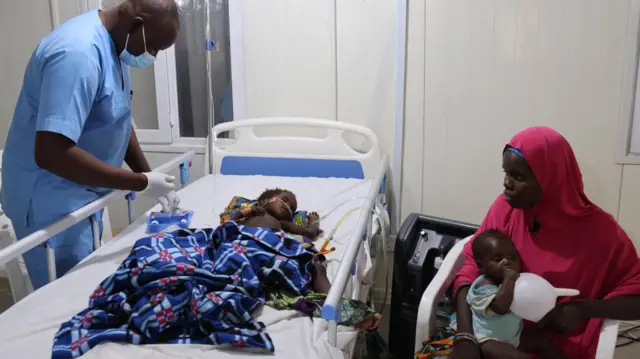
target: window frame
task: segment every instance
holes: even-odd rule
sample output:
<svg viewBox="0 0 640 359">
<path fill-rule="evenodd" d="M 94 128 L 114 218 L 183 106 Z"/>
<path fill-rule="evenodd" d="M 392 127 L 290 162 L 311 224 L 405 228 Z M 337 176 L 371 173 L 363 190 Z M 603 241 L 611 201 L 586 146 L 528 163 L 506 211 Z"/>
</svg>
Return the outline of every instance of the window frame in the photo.
<svg viewBox="0 0 640 359">
<path fill-rule="evenodd" d="M 198 153 L 205 153 L 206 147 L 206 138 L 184 137 L 180 135 L 180 123 L 177 84 L 175 49 L 173 45 L 169 49 L 160 52 L 154 64 L 154 71 L 156 104 L 158 116 L 158 129 L 144 129 L 136 128 L 136 134 L 143 150 L 150 152 L 158 152 L 179 153 L 194 149 Z M 229 15 L 230 54 L 231 62 L 231 73 L 234 120 L 245 119 L 245 106 L 244 55 L 244 40 L 242 3 L 238 1 L 229 1 L 228 11 Z M 102 0 L 85 0 L 85 11 L 101 8 Z"/>
<path fill-rule="evenodd" d="M 626 36 L 628 45 L 624 72 L 620 116 L 618 123 L 618 132 L 616 144 L 616 163 L 623 165 L 640 165 L 640 51 L 640 37 L 638 31 L 638 27 L 640 23 L 640 1 L 634 0 L 631 4 Z M 636 134 L 634 137 L 634 126 Z"/>
<path fill-rule="evenodd" d="M 171 117 L 171 143 L 157 144 L 141 141 L 141 146 L 144 151 L 179 153 L 194 149 L 197 153 L 206 153 L 206 138 L 180 136 L 180 129 L 178 103 L 177 82 L 175 52 L 172 45 L 171 51 L 166 51 L 166 67 L 153 69 L 156 73 L 156 90 L 158 94 L 158 77 L 166 78 L 167 82 L 163 83 L 166 87 L 166 95 L 171 99 L 167 102 L 169 106 L 168 111 L 175 115 Z M 238 1 L 229 1 L 228 11 L 229 15 L 229 24 L 231 71 L 233 106 L 233 120 L 245 119 L 245 110 L 244 51 L 244 41 L 242 3 Z M 158 113 L 163 110 L 158 102 Z M 163 69 L 164 73 L 158 75 Z"/>
</svg>

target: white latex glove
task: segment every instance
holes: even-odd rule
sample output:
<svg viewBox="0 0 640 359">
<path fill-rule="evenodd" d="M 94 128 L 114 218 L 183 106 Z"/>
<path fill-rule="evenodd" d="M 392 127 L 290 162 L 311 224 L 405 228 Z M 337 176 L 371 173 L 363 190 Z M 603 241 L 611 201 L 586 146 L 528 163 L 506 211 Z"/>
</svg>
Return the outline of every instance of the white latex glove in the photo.
<svg viewBox="0 0 640 359">
<path fill-rule="evenodd" d="M 180 201 L 179 197 L 175 191 L 170 191 L 167 195 L 159 197 L 158 200 L 162 207 L 162 211 L 168 213 L 174 213 L 178 208 Z"/>
<path fill-rule="evenodd" d="M 140 192 L 141 194 L 149 197 L 156 198 L 162 197 L 167 195 L 167 194 L 175 189 L 175 185 L 174 183 L 175 177 L 163 173 L 153 172 L 142 173 L 147 177 L 148 181 L 147 187 L 144 190 Z"/>
</svg>

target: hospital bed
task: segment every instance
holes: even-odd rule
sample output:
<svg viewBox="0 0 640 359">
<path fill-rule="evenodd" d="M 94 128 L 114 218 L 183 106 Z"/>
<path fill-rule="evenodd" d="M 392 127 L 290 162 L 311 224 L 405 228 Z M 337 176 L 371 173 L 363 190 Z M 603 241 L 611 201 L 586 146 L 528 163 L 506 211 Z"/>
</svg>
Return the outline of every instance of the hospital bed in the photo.
<svg viewBox="0 0 640 359">
<path fill-rule="evenodd" d="M 384 193 L 388 159 L 380 152 L 376 135 L 369 128 L 333 121 L 302 118 L 267 118 L 236 121 L 216 126 L 208 138 L 205 160 L 205 176 L 180 189 L 181 207 L 195 210 L 190 227 L 216 227 L 219 222 L 218 215 L 233 196 L 257 197 L 265 188 L 277 186 L 291 190 L 297 195 L 299 209 L 318 211 L 321 216 L 321 227 L 326 233 L 335 230 L 332 246 L 337 249 L 328 255 L 328 272 L 332 285 L 322 311 L 322 319 L 311 320 L 293 311 L 277 311 L 266 306 L 257 318 L 266 325 L 275 346 L 275 356 L 279 358 L 326 358 L 349 357 L 353 354 L 357 333 L 352 329 L 338 326 L 340 313 L 338 303 L 343 296 L 365 300 L 372 282 L 375 254 L 382 246 L 379 241 L 389 233 L 388 216 L 384 207 Z M 136 240 L 145 236 L 146 218 L 150 212 L 160 210 L 157 205 L 138 219 L 131 218 L 131 225 L 106 244 L 95 238 L 97 250 L 59 280 L 51 275 L 52 282 L 23 299 L 0 316 L 0 346 L 3 357 L 50 358 L 53 337 L 60 325 L 87 306 L 89 296 L 101 281 L 113 272 L 130 251 Z M 211 346 L 193 345 L 154 345 L 140 346 L 117 343 L 104 343 L 86 353 L 82 358 L 204 358 L 208 357 L 225 358 L 261 355 L 254 352 L 221 350 Z M 126 196 L 129 203 L 134 199 L 126 192 L 116 191 L 0 251 L 0 265 L 20 255 L 35 245 L 45 244 L 48 238 L 105 207 L 111 201 Z M 182 184 L 188 182 L 188 170 L 194 153 L 190 152 L 174 159 L 155 170 L 166 172 L 179 165 Z M 219 138 L 226 132 L 228 138 Z"/>
<path fill-rule="evenodd" d="M 436 309 L 440 300 L 453 282 L 455 275 L 461 268 L 464 262 L 463 250 L 464 246 L 472 237 L 469 237 L 460 241 L 449 251 L 444 260 L 439 266 L 437 273 L 423 293 L 419 306 L 416 326 L 415 345 L 414 352 L 422 349 L 425 341 L 428 341 L 436 328 Z M 614 320 L 605 320 L 602 327 L 596 354 L 596 359 L 613 359 L 617 341 L 619 322 Z"/>
</svg>

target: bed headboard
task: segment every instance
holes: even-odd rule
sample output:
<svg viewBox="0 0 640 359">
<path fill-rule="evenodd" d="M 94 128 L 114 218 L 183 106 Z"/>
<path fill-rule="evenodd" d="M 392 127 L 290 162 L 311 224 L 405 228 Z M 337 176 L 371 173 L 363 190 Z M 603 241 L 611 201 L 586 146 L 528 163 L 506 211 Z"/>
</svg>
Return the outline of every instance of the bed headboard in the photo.
<svg viewBox="0 0 640 359">
<path fill-rule="evenodd" d="M 371 129 L 362 126 L 331 120 L 304 118 L 279 118 L 260 118 L 235 121 L 218 125 L 213 128 L 212 134 L 207 140 L 207 152 L 205 162 L 205 173 L 233 175 L 258 175 L 296 177 L 374 178 L 377 174 L 382 156 L 380 151 L 377 137 Z M 228 133 L 230 138 L 221 138 L 222 133 Z M 358 146 L 366 142 L 366 146 Z"/>
</svg>

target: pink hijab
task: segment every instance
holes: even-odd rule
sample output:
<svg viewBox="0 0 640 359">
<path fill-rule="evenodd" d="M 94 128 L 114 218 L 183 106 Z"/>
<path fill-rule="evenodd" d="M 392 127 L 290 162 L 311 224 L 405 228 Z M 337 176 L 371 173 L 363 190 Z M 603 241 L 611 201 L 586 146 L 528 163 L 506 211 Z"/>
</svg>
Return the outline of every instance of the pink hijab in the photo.
<svg viewBox="0 0 640 359">
<path fill-rule="evenodd" d="M 554 130 L 546 127 L 533 127 L 520 132 L 507 145 L 519 150 L 528 162 L 542 189 L 542 199 L 531 209 L 512 209 L 501 194 L 494 202 L 485 218 L 478 233 L 487 229 L 499 229 L 510 236 L 522 260 L 524 272 L 531 272 L 543 277 L 556 287 L 578 289 L 581 293 L 578 298 L 605 299 L 625 295 L 640 295 L 640 260 L 632 242 L 613 217 L 591 202 L 584 193 L 582 177 L 576 158 L 567 140 Z M 583 323 L 569 336 L 550 335 L 550 339 L 561 348 L 569 359 L 586 359 L 595 357 L 602 319 L 594 319 Z M 471 284 L 480 274 L 473 258 L 470 242 L 464 248 L 465 264 L 456 277 L 454 285 L 456 291 L 462 285 Z M 539 231 L 531 233 L 535 221 L 539 224 Z M 570 300 L 562 297 L 559 302 Z"/>
</svg>

